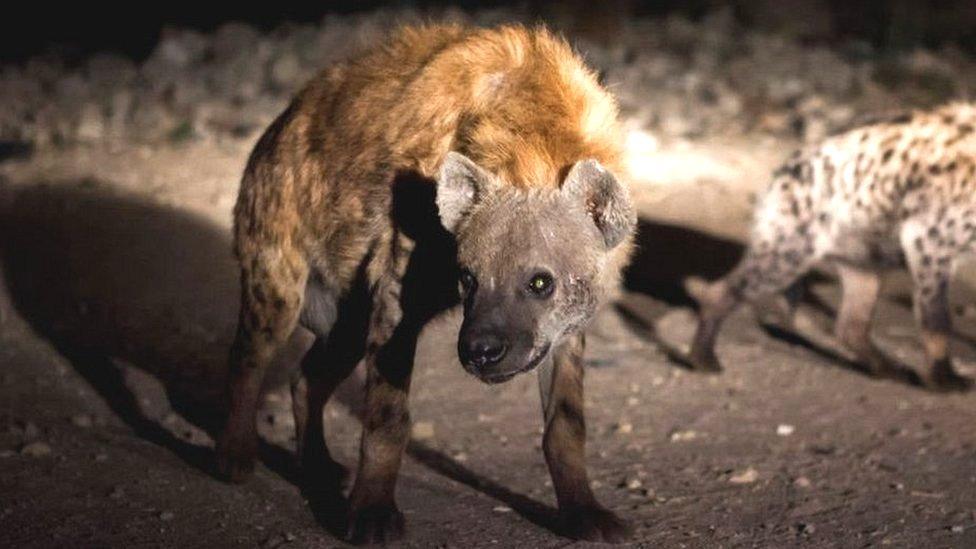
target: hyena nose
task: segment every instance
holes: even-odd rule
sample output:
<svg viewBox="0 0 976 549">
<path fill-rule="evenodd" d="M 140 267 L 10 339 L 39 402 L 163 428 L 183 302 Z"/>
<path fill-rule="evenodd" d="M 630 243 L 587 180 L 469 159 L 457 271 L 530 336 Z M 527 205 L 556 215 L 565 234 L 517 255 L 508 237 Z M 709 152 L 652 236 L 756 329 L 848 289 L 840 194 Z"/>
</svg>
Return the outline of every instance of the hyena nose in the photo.
<svg viewBox="0 0 976 549">
<path fill-rule="evenodd" d="M 480 368 L 496 364 L 505 356 L 508 348 L 507 342 L 501 337 L 495 334 L 489 333 L 467 338 L 459 344 L 459 357 L 465 365 Z"/>
</svg>

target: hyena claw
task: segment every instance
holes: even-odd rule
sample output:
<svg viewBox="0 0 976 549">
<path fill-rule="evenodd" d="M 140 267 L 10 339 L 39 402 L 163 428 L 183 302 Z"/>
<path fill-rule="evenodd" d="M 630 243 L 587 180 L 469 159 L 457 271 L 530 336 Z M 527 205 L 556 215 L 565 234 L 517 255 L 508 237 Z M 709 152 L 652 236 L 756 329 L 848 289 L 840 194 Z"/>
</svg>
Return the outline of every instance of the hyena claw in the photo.
<svg viewBox="0 0 976 549">
<path fill-rule="evenodd" d="M 974 385 L 974 380 L 956 373 L 948 361 L 942 361 L 934 365 L 930 370 L 930 374 L 922 378 L 922 382 L 927 389 L 938 392 L 963 392 L 971 390 Z"/>
<path fill-rule="evenodd" d="M 354 544 L 372 544 L 392 542 L 401 539 L 405 532 L 405 520 L 403 515 L 394 504 L 384 505 L 373 505 L 350 511 L 346 540 Z"/>
<path fill-rule="evenodd" d="M 629 524 L 610 511 L 597 504 L 588 506 L 578 507 L 560 511 L 560 520 L 563 530 L 567 536 L 576 539 L 596 542 L 621 543 L 628 540 L 632 535 L 632 530 Z"/>
<path fill-rule="evenodd" d="M 216 468 L 218 477 L 230 483 L 239 484 L 245 482 L 253 475 L 256 458 L 256 445 L 243 440 L 229 439 L 223 439 L 218 443 L 216 451 Z"/>
<path fill-rule="evenodd" d="M 694 371 L 707 374 L 717 374 L 722 372 L 723 368 L 713 349 L 705 349 L 693 348 L 686 357 L 689 365 Z"/>
</svg>

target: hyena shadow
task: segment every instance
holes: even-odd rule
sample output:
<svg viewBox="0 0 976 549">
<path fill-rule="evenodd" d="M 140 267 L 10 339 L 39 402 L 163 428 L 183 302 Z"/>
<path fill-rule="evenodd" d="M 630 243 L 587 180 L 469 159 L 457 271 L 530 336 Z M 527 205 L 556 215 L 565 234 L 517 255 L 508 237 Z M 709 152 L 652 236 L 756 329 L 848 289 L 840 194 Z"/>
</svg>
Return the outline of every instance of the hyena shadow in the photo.
<svg viewBox="0 0 976 549">
<path fill-rule="evenodd" d="M 736 241 L 715 236 L 690 228 L 640 218 L 634 260 L 624 274 L 624 285 L 627 290 L 649 296 L 664 305 L 649 312 L 641 312 L 626 304 L 618 305 L 618 310 L 639 335 L 652 341 L 679 367 L 690 368 L 685 351 L 656 332 L 655 321 L 671 307 L 697 307 L 697 303 L 687 292 L 684 281 L 691 277 L 713 280 L 722 277 L 736 266 L 745 249 L 744 245 Z M 865 375 L 869 374 L 864 367 L 846 356 L 835 347 L 824 342 L 822 337 L 814 337 L 787 324 L 774 295 L 755 304 L 760 327 L 770 338 L 804 349 L 820 359 L 822 363 Z M 791 289 L 797 301 L 815 321 L 816 330 L 822 334 L 830 333 L 837 309 L 835 304 L 809 289 L 813 284 L 834 283 L 832 278 L 819 271 L 811 271 Z M 899 381 L 916 386 L 921 382 L 905 366 L 906 376 Z"/>
<path fill-rule="evenodd" d="M 12 303 L 37 333 L 48 339 L 113 410 L 137 435 L 166 448 L 199 469 L 210 472 L 211 449 L 173 434 L 140 405 L 139 387 L 133 387 L 122 364 L 131 364 L 161 381 L 172 409 L 211 437 L 221 423 L 226 350 L 236 314 L 233 303 L 238 291 L 228 235 L 210 222 L 193 215 L 108 191 L 96 180 L 75 184 L 40 185 L 5 193 L 0 219 L 2 265 Z"/>
<path fill-rule="evenodd" d="M 0 194 L 0 262 L 13 306 L 35 331 L 48 340 L 137 436 L 165 448 L 195 468 L 213 475 L 213 449 L 208 445 L 180 437 L 144 408 L 121 364 L 129 364 L 151 375 L 164 385 L 171 409 L 214 439 L 226 415 L 225 394 L 227 355 L 236 325 L 240 281 L 228 230 L 198 215 L 114 192 L 95 180 L 77 184 L 39 185 Z M 530 521 L 554 531 L 556 522 L 554 509 L 485 478 L 444 453 L 413 440 L 406 453 L 425 467 L 501 501 Z M 274 473 L 301 488 L 302 478 L 291 449 L 262 441 L 259 458 Z M 314 514 L 321 524 L 341 536 L 344 525 L 338 522 L 346 505 L 342 494 L 318 494 L 309 500 Z M 354 380 L 337 393 L 336 399 L 357 418 L 362 412 L 361 382 Z M 269 369 L 268 388 L 285 385 L 292 369 Z M 432 201 L 434 197 L 411 192 L 408 200 Z M 428 185 L 415 185 L 415 190 L 428 191 Z M 298 357 L 303 349 L 292 350 L 287 354 Z"/>
</svg>

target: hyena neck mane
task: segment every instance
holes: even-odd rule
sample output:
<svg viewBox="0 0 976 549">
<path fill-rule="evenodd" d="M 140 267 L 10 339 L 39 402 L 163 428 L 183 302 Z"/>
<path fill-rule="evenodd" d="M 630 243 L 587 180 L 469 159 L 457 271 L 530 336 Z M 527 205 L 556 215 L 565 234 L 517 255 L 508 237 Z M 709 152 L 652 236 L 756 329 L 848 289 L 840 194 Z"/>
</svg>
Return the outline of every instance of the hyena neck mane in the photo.
<svg viewBox="0 0 976 549">
<path fill-rule="evenodd" d="M 541 27 L 531 29 L 519 26 L 508 26 L 497 29 L 456 29 L 457 39 L 432 56 L 421 78 L 409 84 L 407 94 L 425 98 L 425 103 L 438 109 L 437 114 L 411 113 L 403 129 L 408 132 L 415 128 L 416 116 L 422 116 L 427 122 L 443 120 L 444 147 L 464 154 L 508 184 L 519 187 L 558 187 L 573 162 L 591 157 L 612 170 L 616 170 L 620 155 L 616 103 L 566 42 Z M 419 159 L 419 165 L 439 163 L 445 150 L 428 151 L 437 158 Z M 423 39 L 415 29 L 402 36 L 406 42 Z"/>
</svg>

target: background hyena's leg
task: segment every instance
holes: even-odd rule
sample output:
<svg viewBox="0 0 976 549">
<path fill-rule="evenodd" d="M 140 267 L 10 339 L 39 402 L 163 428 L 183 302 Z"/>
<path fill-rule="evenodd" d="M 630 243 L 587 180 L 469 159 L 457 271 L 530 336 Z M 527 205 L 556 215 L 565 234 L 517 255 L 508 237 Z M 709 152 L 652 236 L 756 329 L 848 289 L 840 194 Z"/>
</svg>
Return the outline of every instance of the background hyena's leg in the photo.
<svg viewBox="0 0 976 549">
<path fill-rule="evenodd" d="M 877 348 L 871 340 L 870 331 L 882 283 L 880 274 L 876 271 L 842 263 L 836 265 L 842 289 L 842 298 L 835 326 L 835 334 L 840 343 L 855 353 L 857 359 L 867 367 L 872 375 L 881 376 L 889 376 L 895 372 L 892 364 Z"/>
<path fill-rule="evenodd" d="M 324 436 L 323 408 L 335 390 L 353 370 L 363 355 L 368 316 L 368 303 L 353 296 L 344 302 L 336 322 L 329 333 L 320 335 L 303 359 L 300 373 L 292 387 L 293 408 L 295 416 L 298 455 L 305 476 L 306 488 L 313 487 L 335 488 L 345 474 L 345 470 L 331 458 Z"/>
<path fill-rule="evenodd" d="M 951 321 L 948 299 L 948 287 L 952 266 L 953 255 L 957 251 L 947 246 L 937 220 L 930 224 L 906 223 L 902 231 L 902 245 L 914 284 L 914 310 L 926 356 L 927 370 L 922 377 L 927 386 L 936 389 L 968 389 L 973 382 L 959 375 L 954 371 L 949 354 L 949 342 L 951 331 Z"/>
<path fill-rule="evenodd" d="M 568 535 L 580 539 L 615 542 L 622 541 L 630 534 L 625 523 L 597 502 L 591 490 L 585 466 L 585 425 L 583 405 L 583 368 L 584 336 L 578 335 L 569 339 L 554 350 L 552 359 L 539 367 L 539 383 L 545 422 L 543 447 L 557 497 L 562 525 Z"/>
<path fill-rule="evenodd" d="M 242 273 L 242 299 L 237 333 L 230 355 L 228 391 L 230 403 L 228 419 L 217 445 L 217 465 L 219 474 L 234 483 L 246 479 L 253 469 L 257 445 L 255 414 L 266 369 L 277 351 L 287 340 L 296 325 L 302 302 L 302 293 L 308 272 L 303 260 L 277 253 L 265 255 L 275 258 L 269 261 L 255 260 L 243 266 Z"/>
<path fill-rule="evenodd" d="M 814 261 L 813 250 L 806 239 L 794 234 L 794 238 L 777 238 L 773 240 L 761 240 L 750 245 L 743 259 L 729 275 L 711 284 L 692 279 L 687 282 L 688 292 L 699 302 L 699 320 L 688 359 L 694 368 L 705 371 L 721 371 L 721 366 L 714 352 L 717 335 L 723 321 L 742 301 L 752 301 L 762 296 L 780 292 L 790 287 L 810 268 Z"/>
<path fill-rule="evenodd" d="M 366 405 L 360 451 L 360 460 L 355 482 L 350 498 L 350 513 L 347 536 L 354 543 L 391 541 L 403 536 L 404 520 L 394 501 L 395 486 L 402 458 L 410 433 L 410 420 L 407 401 L 415 351 L 421 325 L 404 317 L 400 302 L 400 279 L 388 277 L 378 283 L 374 291 L 373 309 L 370 320 L 365 359 L 367 370 Z"/>
</svg>

